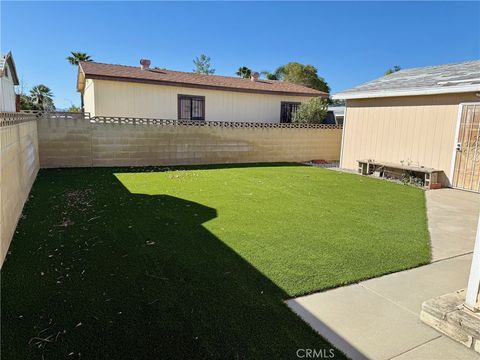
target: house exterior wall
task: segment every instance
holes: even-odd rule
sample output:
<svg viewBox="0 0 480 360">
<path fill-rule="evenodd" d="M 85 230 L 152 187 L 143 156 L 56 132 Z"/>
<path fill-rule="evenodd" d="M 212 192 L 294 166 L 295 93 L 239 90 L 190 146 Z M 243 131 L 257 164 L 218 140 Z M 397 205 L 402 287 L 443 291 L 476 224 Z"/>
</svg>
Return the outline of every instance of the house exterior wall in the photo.
<svg viewBox="0 0 480 360">
<path fill-rule="evenodd" d="M 295 102 L 305 102 L 313 97 L 275 95 L 203 89 L 169 86 L 128 82 L 87 79 L 85 91 L 85 111 L 90 112 L 91 116 L 109 116 L 178 119 L 178 94 L 205 96 L 205 120 L 212 121 L 247 122 L 280 123 L 280 109 L 282 101 Z"/>
<path fill-rule="evenodd" d="M 399 163 L 403 162 L 443 170 L 445 175 L 441 180 L 445 186 L 449 186 L 451 182 L 450 176 L 458 117 L 459 104 L 463 102 L 478 102 L 478 98 L 473 92 L 463 94 L 454 94 L 363 99 L 347 100 L 347 107 L 345 119 L 341 160 L 340 167 L 347 169 L 357 169 L 357 160 L 370 159 L 387 162 Z"/>
<path fill-rule="evenodd" d="M 90 112 L 91 117 L 92 116 L 96 116 L 94 115 L 95 107 L 95 91 L 94 87 L 93 80 L 89 79 L 87 79 L 85 83 L 85 87 L 83 95 L 84 101 L 84 111 L 86 112 Z"/>
<path fill-rule="evenodd" d="M 4 76 L 0 77 L 0 112 L 16 112 L 16 98 L 14 85 L 11 73 L 11 69 L 9 68 L 8 64 L 6 64 L 8 76 Z"/>
<path fill-rule="evenodd" d="M 22 212 L 23 207 L 36 176 L 39 168 L 38 146 L 37 133 L 37 123 L 35 117 L 30 121 L 22 122 L 17 124 L 5 126 L 0 123 L 0 246 L 0 267 L 3 262 L 9 247 L 12 238 L 16 228 L 17 222 Z"/>
</svg>

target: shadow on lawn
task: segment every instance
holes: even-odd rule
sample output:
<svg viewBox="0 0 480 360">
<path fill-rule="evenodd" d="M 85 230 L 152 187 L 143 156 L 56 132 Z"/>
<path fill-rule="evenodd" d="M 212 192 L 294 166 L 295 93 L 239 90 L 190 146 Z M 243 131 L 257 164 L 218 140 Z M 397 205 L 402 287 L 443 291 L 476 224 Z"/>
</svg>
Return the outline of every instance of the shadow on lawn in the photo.
<svg viewBox="0 0 480 360">
<path fill-rule="evenodd" d="M 38 176 L 2 270 L 2 359 L 9 359 L 233 359 L 295 359 L 298 348 L 329 349 L 330 345 L 315 333 L 283 303 L 285 293 L 201 225 L 216 216 L 216 210 L 199 204 L 164 195 L 155 196 L 132 194 L 114 177 L 112 169 L 77 169 L 73 170 L 43 170 Z"/>
<path fill-rule="evenodd" d="M 135 167 L 101 168 L 97 169 L 104 169 L 112 172 L 129 173 L 156 172 L 163 172 L 183 170 L 201 170 L 220 169 L 245 168 L 268 167 L 300 167 L 311 166 L 303 163 L 293 162 L 278 162 L 274 163 L 238 163 L 224 164 L 226 163 L 218 164 L 190 165 L 154 166 Z"/>
</svg>

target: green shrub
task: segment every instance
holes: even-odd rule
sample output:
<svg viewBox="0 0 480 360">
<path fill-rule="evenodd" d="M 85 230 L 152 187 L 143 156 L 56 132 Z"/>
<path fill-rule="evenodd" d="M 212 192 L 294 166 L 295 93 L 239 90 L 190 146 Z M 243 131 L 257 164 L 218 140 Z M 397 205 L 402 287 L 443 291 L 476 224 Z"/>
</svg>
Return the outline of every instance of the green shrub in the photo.
<svg viewBox="0 0 480 360">
<path fill-rule="evenodd" d="M 327 115 L 328 107 L 328 99 L 317 97 L 319 98 L 314 98 L 300 105 L 296 112 L 293 115 L 292 122 L 297 123 L 322 123 Z"/>
</svg>

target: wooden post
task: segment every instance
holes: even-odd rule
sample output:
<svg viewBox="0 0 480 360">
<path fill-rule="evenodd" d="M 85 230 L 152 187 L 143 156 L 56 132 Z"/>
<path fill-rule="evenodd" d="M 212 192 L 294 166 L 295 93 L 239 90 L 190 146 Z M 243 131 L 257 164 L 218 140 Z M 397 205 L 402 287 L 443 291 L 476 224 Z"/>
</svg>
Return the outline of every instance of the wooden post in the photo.
<svg viewBox="0 0 480 360">
<path fill-rule="evenodd" d="M 479 217 L 479 221 L 477 225 L 477 232 L 472 261 L 465 302 L 465 306 L 471 310 L 476 311 L 480 311 L 480 300 L 479 296 L 480 286 L 480 215 Z"/>
</svg>

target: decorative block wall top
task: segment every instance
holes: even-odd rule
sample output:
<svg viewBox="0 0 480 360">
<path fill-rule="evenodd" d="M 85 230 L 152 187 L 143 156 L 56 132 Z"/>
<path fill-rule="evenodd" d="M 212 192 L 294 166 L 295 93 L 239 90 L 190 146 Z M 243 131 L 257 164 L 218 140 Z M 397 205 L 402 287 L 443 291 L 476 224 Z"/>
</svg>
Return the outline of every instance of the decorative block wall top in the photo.
<svg viewBox="0 0 480 360">
<path fill-rule="evenodd" d="M 42 114 L 38 113 L 33 113 L 11 112 L 0 112 L 0 127 L 10 126 L 24 122 L 33 121 L 37 119 Z"/>
<path fill-rule="evenodd" d="M 35 120 L 41 118 L 65 119 L 67 121 L 70 119 L 84 119 L 93 124 L 133 125 L 149 125 L 186 127 L 210 127 L 233 128 L 265 128 L 320 129 L 342 129 L 342 125 L 328 124 L 289 123 L 270 123 L 211 121 L 181 120 L 168 119 L 148 118 L 118 117 L 96 116 L 91 118 L 89 113 L 66 112 L 21 111 L 23 112 L 15 113 L 4 112 L 0 113 L 0 126 L 7 126 L 16 124 L 22 122 Z"/>
<path fill-rule="evenodd" d="M 208 121 L 190 120 L 178 120 L 168 119 L 146 118 L 115 117 L 95 116 L 90 119 L 90 123 L 105 124 L 114 124 L 121 125 L 125 124 L 132 125 L 157 125 L 184 126 L 207 127 L 217 127 L 240 128 L 291 128 L 314 129 L 342 129 L 342 125 L 326 124 L 291 123 L 267 123 L 245 122 Z"/>
</svg>

